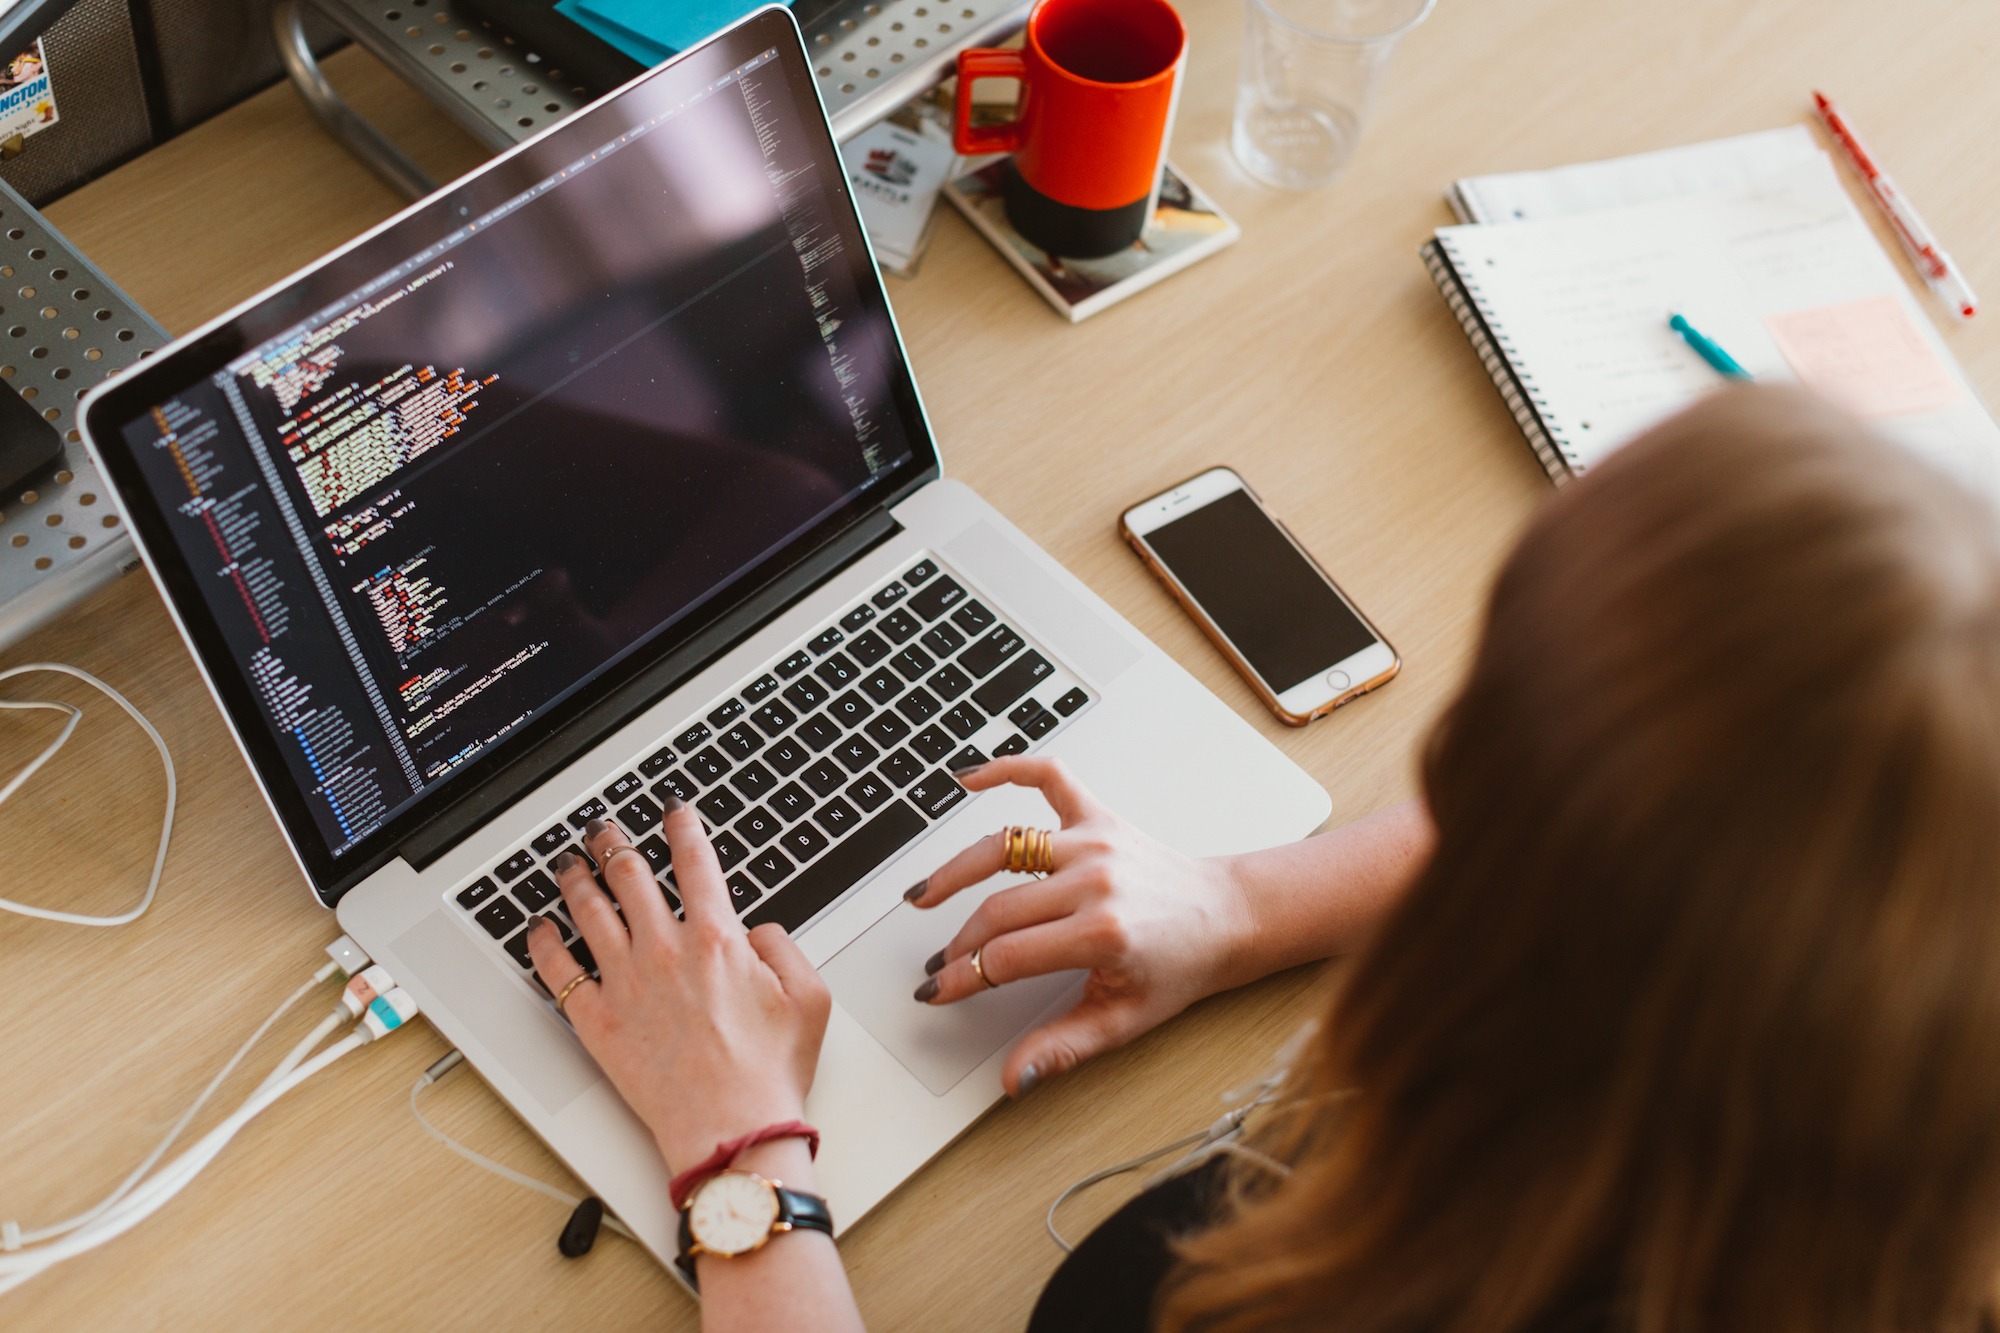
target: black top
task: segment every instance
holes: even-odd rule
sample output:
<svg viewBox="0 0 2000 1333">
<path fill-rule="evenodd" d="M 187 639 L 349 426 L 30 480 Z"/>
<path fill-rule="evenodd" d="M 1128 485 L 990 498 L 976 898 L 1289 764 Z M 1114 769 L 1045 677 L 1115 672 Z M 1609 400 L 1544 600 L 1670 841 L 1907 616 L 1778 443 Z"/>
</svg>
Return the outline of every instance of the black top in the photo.
<svg viewBox="0 0 2000 1333">
<path fill-rule="evenodd" d="M 1225 1159 L 1220 1156 L 1135 1197 L 1087 1236 L 1056 1271 L 1031 1314 L 1029 1333 L 1149 1333 L 1159 1288 L 1176 1261 L 1170 1242 L 1206 1227 L 1220 1199 Z"/>
</svg>

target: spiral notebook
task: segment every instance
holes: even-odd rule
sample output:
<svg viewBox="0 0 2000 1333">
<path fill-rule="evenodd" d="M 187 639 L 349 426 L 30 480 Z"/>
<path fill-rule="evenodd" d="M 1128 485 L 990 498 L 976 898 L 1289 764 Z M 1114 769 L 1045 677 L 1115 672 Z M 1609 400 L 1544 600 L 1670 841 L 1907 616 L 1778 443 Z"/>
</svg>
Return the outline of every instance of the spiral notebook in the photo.
<svg viewBox="0 0 2000 1333">
<path fill-rule="evenodd" d="M 1698 186 L 1735 172 L 1733 185 L 1662 194 L 1656 178 L 1623 162 L 1565 170 L 1595 174 L 1556 188 L 1524 178 L 1475 194 L 1483 212 L 1522 219 L 1442 228 L 1422 252 L 1430 272 L 1542 465 L 1559 485 L 1589 468 L 1629 439 L 1719 385 L 1719 377 L 1666 324 L 1678 310 L 1760 379 L 1803 380 L 1975 487 L 2000 499 L 2000 430 L 1851 202 L 1830 161 L 1800 130 L 1803 143 L 1729 141 L 1707 171 L 1683 149 L 1675 170 Z M 1638 193 L 1643 202 L 1607 207 L 1620 192 Z"/>
</svg>

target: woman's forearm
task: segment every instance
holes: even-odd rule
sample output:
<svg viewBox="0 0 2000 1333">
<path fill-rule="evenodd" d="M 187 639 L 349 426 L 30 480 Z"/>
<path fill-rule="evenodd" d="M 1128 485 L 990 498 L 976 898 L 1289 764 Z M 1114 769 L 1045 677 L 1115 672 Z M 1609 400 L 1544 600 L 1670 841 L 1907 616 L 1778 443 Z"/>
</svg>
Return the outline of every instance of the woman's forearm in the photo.
<svg viewBox="0 0 2000 1333">
<path fill-rule="evenodd" d="M 1226 866 L 1240 898 L 1243 922 L 1229 970 L 1228 985 L 1241 985 L 1286 968 L 1348 952 L 1368 937 L 1422 867 L 1435 837 L 1422 802 L 1414 800 L 1297 843 L 1230 858 Z"/>
<path fill-rule="evenodd" d="M 774 1329 L 809 1329 L 840 1333 L 858 1333 L 863 1327 L 833 1238 L 818 1232 L 800 1231 L 777 1235 L 753 1253 L 728 1258 L 704 1256 L 696 1260 L 702 1298 L 703 1333 L 762 1333 Z M 789 1139 L 755 1146 L 739 1156 L 736 1165 L 793 1188 L 815 1193 L 817 1189 L 811 1159 L 801 1140 Z"/>
</svg>

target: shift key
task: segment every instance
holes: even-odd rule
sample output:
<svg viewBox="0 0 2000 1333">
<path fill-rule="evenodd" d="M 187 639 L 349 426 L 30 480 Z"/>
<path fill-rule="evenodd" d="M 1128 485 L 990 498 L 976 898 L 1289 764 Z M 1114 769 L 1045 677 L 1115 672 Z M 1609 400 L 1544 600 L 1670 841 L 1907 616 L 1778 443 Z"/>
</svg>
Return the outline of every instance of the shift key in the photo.
<svg viewBox="0 0 2000 1333">
<path fill-rule="evenodd" d="M 1038 652 L 1030 650 L 973 691 L 972 698 L 988 715 L 999 716 L 1037 684 L 1052 674 L 1052 665 Z"/>
</svg>

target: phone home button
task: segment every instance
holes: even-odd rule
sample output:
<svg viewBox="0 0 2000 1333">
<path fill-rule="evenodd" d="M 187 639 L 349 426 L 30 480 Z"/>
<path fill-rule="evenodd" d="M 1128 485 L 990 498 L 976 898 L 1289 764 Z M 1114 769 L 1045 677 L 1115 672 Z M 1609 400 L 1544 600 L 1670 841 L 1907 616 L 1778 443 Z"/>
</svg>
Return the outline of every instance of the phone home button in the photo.
<svg viewBox="0 0 2000 1333">
<path fill-rule="evenodd" d="M 1344 691 L 1349 688 L 1351 681 L 1347 673 L 1338 669 L 1328 672 L 1325 678 L 1325 684 L 1331 689 L 1336 692 Z"/>
</svg>

